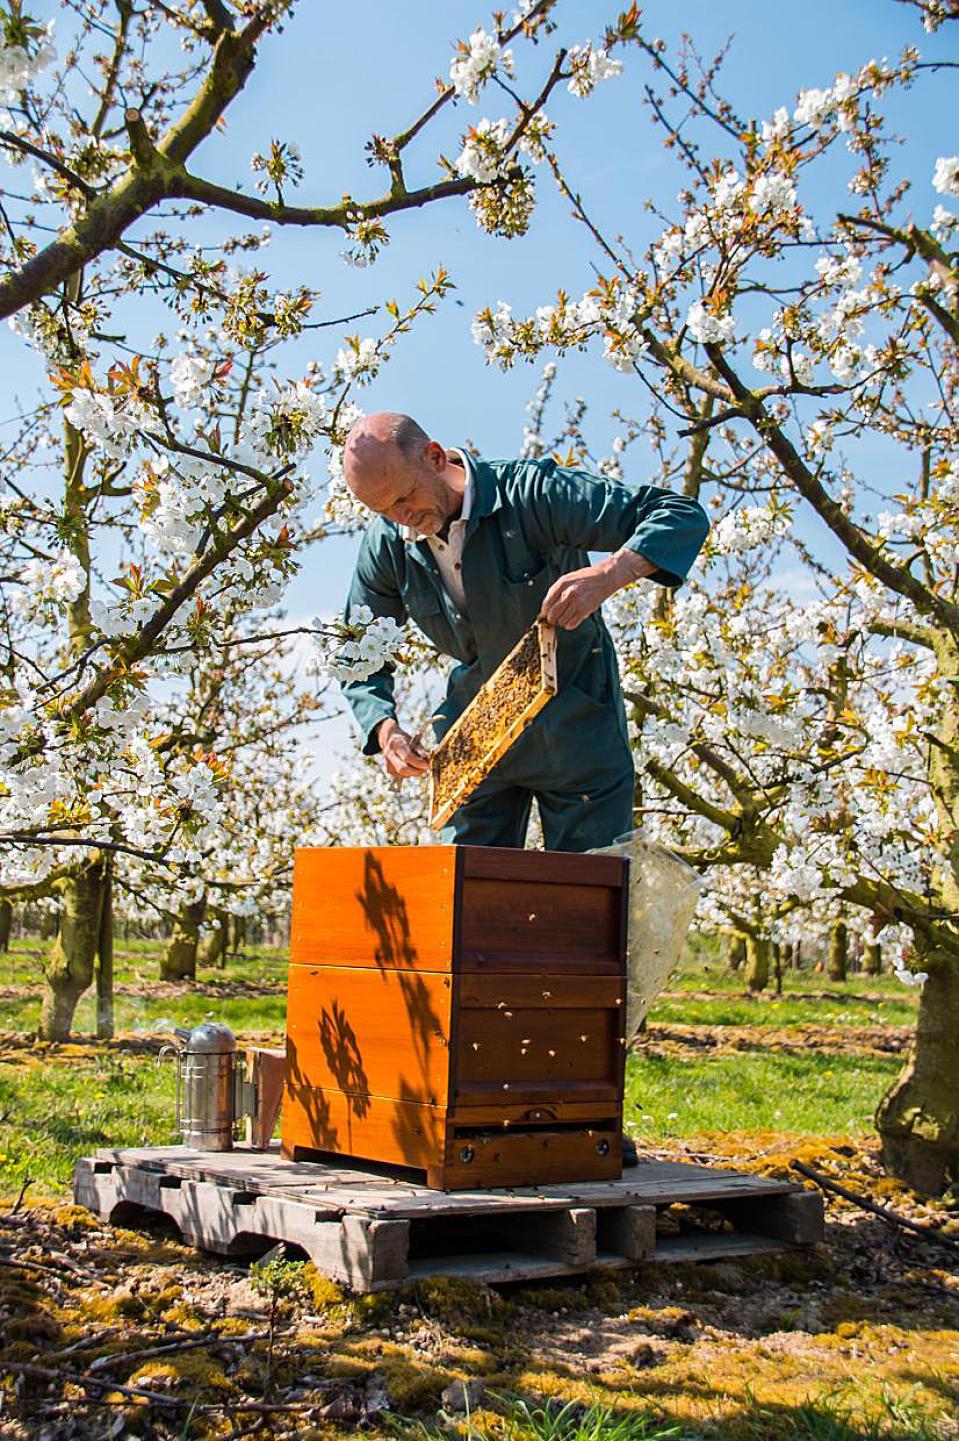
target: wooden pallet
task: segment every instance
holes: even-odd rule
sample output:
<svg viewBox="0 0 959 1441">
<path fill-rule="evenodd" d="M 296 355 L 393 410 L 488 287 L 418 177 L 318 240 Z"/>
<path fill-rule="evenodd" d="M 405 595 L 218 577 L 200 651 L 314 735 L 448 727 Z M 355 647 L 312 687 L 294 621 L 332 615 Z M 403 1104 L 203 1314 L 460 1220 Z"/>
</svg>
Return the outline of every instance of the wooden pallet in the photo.
<svg viewBox="0 0 959 1441">
<path fill-rule="evenodd" d="M 536 622 L 504 659 L 453 724 L 433 751 L 430 762 L 430 826 L 439 831 L 474 791 L 557 691 L 556 629 L 544 622 Z"/>
<path fill-rule="evenodd" d="M 684 1164 L 645 1161 L 616 1181 L 453 1193 L 438 1192 L 382 1168 L 288 1161 L 275 1149 L 265 1152 L 240 1147 L 226 1154 L 171 1147 L 101 1151 L 76 1163 L 74 1198 L 106 1221 L 131 1226 L 155 1213 L 173 1220 L 187 1243 L 224 1255 L 254 1255 L 280 1240 L 301 1248 L 321 1272 L 361 1292 L 388 1289 L 425 1276 L 454 1275 L 495 1283 L 579 1274 L 597 1267 L 623 1267 L 633 1263 L 721 1259 L 814 1244 L 823 1233 L 822 1196 L 787 1182 Z M 692 1219 L 711 1222 L 712 1230 L 690 1225 Z"/>
</svg>

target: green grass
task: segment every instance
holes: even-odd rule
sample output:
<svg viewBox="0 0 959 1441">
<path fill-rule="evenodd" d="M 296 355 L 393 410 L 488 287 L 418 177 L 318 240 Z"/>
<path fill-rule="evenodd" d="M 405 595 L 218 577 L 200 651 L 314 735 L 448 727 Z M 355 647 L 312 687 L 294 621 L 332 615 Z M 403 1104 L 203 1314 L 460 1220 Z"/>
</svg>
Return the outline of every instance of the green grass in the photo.
<svg viewBox="0 0 959 1441">
<path fill-rule="evenodd" d="M 286 997 L 213 997 L 201 994 L 167 998 L 118 996 L 115 1010 L 117 1032 L 159 1033 L 175 1026 L 193 1026 L 205 1020 L 213 1019 L 223 1022 L 236 1031 L 282 1033 L 285 1026 Z M 39 997 L 26 1000 L 0 1000 L 0 1031 L 35 1032 L 39 1023 L 40 1007 Z M 74 1029 L 77 1034 L 92 1034 L 95 1026 L 94 1001 L 89 995 L 81 1001 L 76 1012 Z"/>
<path fill-rule="evenodd" d="M 174 1082 L 172 1065 L 158 1066 L 155 1058 L 92 1052 L 89 1057 L 73 1055 L 55 1062 L 17 1053 L 18 1064 L 4 1064 L 0 1069 L 0 1191 L 9 1198 L 28 1178 L 37 1193 L 67 1190 L 75 1160 L 99 1147 L 173 1143 L 177 1139 L 174 1123 Z"/>
<path fill-rule="evenodd" d="M 746 993 L 742 972 L 733 973 L 707 961 L 704 965 L 685 964 L 674 972 L 667 984 L 667 995 L 659 999 L 650 1010 L 651 1021 L 710 1025 L 903 1025 L 915 1022 L 919 996 L 889 974 L 876 977 L 852 975 L 843 983 L 831 983 L 824 974 L 808 971 L 784 971 L 782 995 L 777 996 L 772 986 L 755 997 Z M 683 992 L 711 994 L 708 1000 L 697 995 L 676 995 Z"/>
<path fill-rule="evenodd" d="M 771 989 L 755 997 L 745 994 L 742 978 L 707 958 L 701 965 L 692 961 L 676 971 L 668 983 L 668 995 L 657 1001 L 650 1012 L 651 1022 L 717 1026 L 870 1025 L 908 1025 L 915 1021 L 918 998 L 893 977 L 852 976 L 842 985 L 832 984 L 820 973 L 785 971 L 783 995 L 777 997 Z M 163 1022 L 189 1026 L 214 1016 L 240 1031 L 284 1031 L 287 950 L 256 947 L 243 956 L 230 958 L 226 970 L 207 968 L 198 974 L 201 985 L 221 985 L 227 993 L 237 983 L 255 990 L 247 994 L 183 994 L 174 997 L 150 994 L 159 973 L 160 942 L 128 939 L 116 943 L 115 969 L 118 986 L 136 987 L 137 993 L 116 996 L 116 1022 L 118 1031 L 156 1031 Z M 24 1033 L 35 1031 L 40 1013 L 40 963 L 44 942 L 17 939 L 8 955 L 0 957 L 0 1030 Z M 90 991 L 78 1005 L 75 1028 L 78 1033 L 93 1033 L 95 999 Z M 3 995 L 10 987 L 30 988 L 30 995 Z"/>
<path fill-rule="evenodd" d="M 680 1061 L 638 1055 L 628 1060 L 625 1115 L 627 1128 L 641 1140 L 693 1136 L 702 1132 L 771 1130 L 807 1134 L 868 1132 L 876 1105 L 899 1067 L 896 1058 L 858 1058 L 800 1051 L 797 1055 L 749 1053 Z M 173 1066 L 146 1056 L 76 1050 L 58 1060 L 24 1049 L 6 1054 L 0 1073 L 0 1191 L 9 1196 L 29 1177 L 37 1192 L 63 1190 L 68 1184 L 74 1160 L 100 1146 L 164 1144 L 174 1141 Z"/>
<path fill-rule="evenodd" d="M 908 1025 L 915 1022 L 917 1002 L 908 995 L 883 997 L 874 1003 L 866 1003 L 858 998 L 834 994 L 827 999 L 787 993 L 779 998 L 770 993 L 757 997 L 723 994 L 709 1000 L 673 995 L 658 999 L 651 1008 L 649 1019 L 653 1022 L 724 1026 L 763 1026 L 772 1027 L 806 1025 L 833 1026 L 863 1026 Z"/>
<path fill-rule="evenodd" d="M 614 1412 L 611 1408 L 598 1405 L 583 1407 L 571 1402 L 561 1407 L 533 1406 L 524 1401 L 514 1401 L 507 1406 L 505 1417 L 493 1432 L 466 1419 L 466 1441 L 705 1441 L 703 1433 L 638 1412 Z M 441 1425 L 418 1422 L 410 1423 L 397 1416 L 393 1427 L 399 1436 L 427 1441 L 439 1441 L 451 1433 Z"/>
<path fill-rule="evenodd" d="M 561 1407 L 533 1405 L 521 1400 L 507 1403 L 504 1417 L 491 1427 L 467 1417 L 462 1434 L 466 1441 L 937 1441 L 945 1433 L 926 1411 L 887 1397 L 884 1407 L 886 1414 L 876 1421 L 863 1419 L 854 1408 L 828 1392 L 814 1402 L 796 1406 L 765 1406 L 754 1403 L 729 1423 L 705 1421 L 695 1426 L 645 1412 L 620 1411 L 598 1404 L 584 1407 L 571 1402 Z M 451 1433 L 435 1423 L 410 1423 L 396 1417 L 393 1428 L 398 1436 L 425 1441 L 438 1441 Z"/>
<path fill-rule="evenodd" d="M 24 1043 L 0 1049 L 0 1190 L 9 1196 L 29 1176 L 37 1192 L 65 1189 L 75 1159 L 102 1145 L 160 1144 L 173 1140 L 173 1067 L 157 1068 L 154 1058 L 81 1045 L 58 1055 L 29 1045 L 39 1014 L 41 941 L 19 941 L 0 961 L 0 1029 L 23 1036 Z M 769 1130 L 805 1134 L 870 1132 L 876 1105 L 900 1067 L 897 1056 L 863 1056 L 798 1048 L 792 1052 L 754 1050 L 664 1058 L 639 1051 L 628 1058 L 625 1118 L 629 1130 L 641 1140 L 692 1136 L 704 1132 Z M 718 1026 L 864 1025 L 905 1024 L 914 1019 L 917 999 L 892 978 L 853 977 L 844 987 L 830 986 L 821 975 L 787 972 L 783 997 L 747 998 L 740 981 L 706 959 L 704 964 L 688 964 L 670 980 L 670 995 L 652 1008 L 652 1021 Z M 241 1033 L 262 1032 L 283 1035 L 285 1016 L 286 951 L 259 947 L 219 968 L 200 972 L 200 991 L 184 985 L 157 995 L 159 942 L 117 940 L 116 979 L 121 991 L 116 1000 L 117 1031 L 150 1033 L 215 1017 Z M 77 1008 L 76 1033 L 93 1032 L 93 992 Z M 828 1001 L 811 993 L 829 990 Z"/>
<path fill-rule="evenodd" d="M 136 987 L 137 994 L 117 993 L 115 1000 L 115 1020 L 117 1032 L 156 1032 L 172 1025 L 192 1026 L 213 1017 L 242 1032 L 263 1031 L 278 1034 L 284 1032 L 286 1005 L 285 989 L 287 952 L 258 946 L 243 956 L 230 958 L 226 969 L 206 968 L 197 973 L 200 986 L 223 986 L 225 994 L 212 995 L 184 990 L 178 995 L 150 994 L 159 977 L 159 942 L 117 941 L 115 955 L 115 979 L 118 986 Z M 40 965 L 42 942 L 18 940 L 6 957 L 0 957 L 0 1031 L 35 1032 L 39 1021 L 42 980 Z M 95 1026 L 95 1000 L 91 989 L 81 1000 L 76 1010 L 74 1029 L 77 1034 L 92 1034 Z M 30 987 L 30 995 L 3 995 L 5 989 Z M 242 987 L 252 988 L 244 995 Z"/>
<path fill-rule="evenodd" d="M 850 974 L 845 982 L 832 983 L 824 973 L 808 969 L 798 971 L 786 968 L 782 975 L 784 994 L 801 994 L 827 990 L 837 990 L 848 996 L 875 994 L 893 997 L 904 994 L 912 996 L 892 974 L 884 973 L 879 976 L 868 976 L 860 973 Z M 681 963 L 670 975 L 668 989 L 708 990 L 712 992 L 742 993 L 745 985 L 742 970 L 733 972 L 714 961 L 707 960 L 701 964 L 686 953 Z M 768 991 L 772 992 L 773 978 Z"/>
<path fill-rule="evenodd" d="M 808 1134 L 869 1132 L 877 1103 L 902 1065 L 898 1057 L 863 1057 L 806 1050 L 793 1054 L 748 1052 L 681 1060 L 637 1054 L 628 1058 L 624 1115 L 627 1129 L 639 1138 L 688 1137 L 706 1131 L 721 1132 L 767 1130 Z"/>
</svg>

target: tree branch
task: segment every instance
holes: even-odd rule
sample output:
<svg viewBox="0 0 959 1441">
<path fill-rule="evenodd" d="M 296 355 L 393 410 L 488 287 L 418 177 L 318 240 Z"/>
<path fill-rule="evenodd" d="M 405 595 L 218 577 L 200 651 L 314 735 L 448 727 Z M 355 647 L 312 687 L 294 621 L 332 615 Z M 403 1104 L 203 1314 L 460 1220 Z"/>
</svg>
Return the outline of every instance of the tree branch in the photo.
<svg viewBox="0 0 959 1441">
<path fill-rule="evenodd" d="M 233 16 L 222 0 L 200 0 L 215 33 L 232 29 L 233 23 Z"/>
<path fill-rule="evenodd" d="M 10 832 L 0 836 L 0 844 L 27 847 L 78 847 L 127 854 L 154 864 L 171 867 L 160 851 L 149 851 L 122 843 L 98 839 L 88 839 L 80 837 L 65 837 L 57 835 L 34 835 L 30 833 Z"/>
<path fill-rule="evenodd" d="M 744 812 L 754 813 L 761 801 L 755 790 L 737 774 L 735 770 L 719 756 L 712 746 L 703 741 L 690 741 L 689 750 L 723 780 Z M 672 718 L 663 706 L 640 693 L 624 691 L 624 697 L 640 711 L 668 721 Z"/>
<path fill-rule="evenodd" d="M 647 316 L 637 313 L 634 317 L 634 324 L 642 326 L 642 333 L 654 358 L 683 382 L 720 401 L 727 407 L 736 408 L 737 397 L 734 391 L 723 385 L 713 376 L 695 366 L 682 355 L 677 348 L 665 345 L 645 324 Z"/>
<path fill-rule="evenodd" d="M 917 254 L 926 261 L 940 280 L 947 277 L 954 278 L 956 272 L 948 254 L 936 241 L 930 233 L 911 222 L 903 229 L 870 217 L 839 214 L 838 221 L 848 228 L 862 227 L 904 247 L 907 259 Z M 918 297 L 922 304 L 955 343 L 959 345 L 959 320 L 953 315 L 930 294 L 920 293 Z"/>
<path fill-rule="evenodd" d="M 740 820 L 735 814 L 709 802 L 686 783 L 672 770 L 654 757 L 650 757 L 645 764 L 645 768 L 649 775 L 689 809 L 702 816 L 733 835 L 740 830 Z"/>
<path fill-rule="evenodd" d="M 127 37 L 133 10 L 132 0 L 116 0 L 119 17 L 116 30 L 114 48 L 105 80 L 98 109 L 90 128 L 93 135 L 99 139 L 112 106 L 119 78 L 121 64 L 127 47 Z"/>
<path fill-rule="evenodd" d="M 83 178 L 58 158 L 13 132 L 2 130 L 0 134 L 0 144 L 6 145 L 37 160 L 48 167 L 87 197 L 92 197 L 97 193 Z"/>
<path fill-rule="evenodd" d="M 935 650 L 935 633 L 931 628 L 912 622 L 903 620 L 887 621 L 878 619 L 869 622 L 867 628 L 870 633 L 879 636 L 902 639 L 931 650 Z"/>
<path fill-rule="evenodd" d="M 249 218 L 284 225 L 349 228 L 356 220 L 375 218 L 400 211 L 417 208 L 441 199 L 465 194 L 476 187 L 476 182 L 466 177 L 444 181 L 412 191 L 390 192 L 376 200 L 364 202 L 347 199 L 332 207 L 293 206 L 269 201 L 224 187 L 183 171 L 176 177 L 171 195 L 240 214 Z"/>
<path fill-rule="evenodd" d="M 134 665 L 152 650 L 155 642 L 181 606 L 191 597 L 219 563 L 276 511 L 293 489 L 290 481 L 272 481 L 262 499 L 228 535 L 226 545 L 211 548 L 192 565 L 145 624 L 118 647 L 113 665 L 102 671 L 87 684 L 60 713 L 61 720 L 77 718 L 99 700 L 123 671 Z"/>
<path fill-rule="evenodd" d="M 104 194 L 94 197 L 81 217 L 61 231 L 57 238 L 20 268 L 0 278 L 0 318 L 6 317 L 57 288 L 99 255 L 108 250 L 134 221 L 163 199 L 175 194 L 169 187 L 179 168 L 213 128 L 235 95 L 241 90 L 253 67 L 255 43 L 269 23 L 265 13 L 253 18 L 240 34 L 222 33 L 216 45 L 210 68 L 188 109 L 169 129 L 157 145 L 151 144 L 144 125 L 141 131 L 134 120 L 133 161 L 129 170 Z"/>
<path fill-rule="evenodd" d="M 712 364 L 723 377 L 757 434 L 776 458 L 797 490 L 809 503 L 853 558 L 871 574 L 896 593 L 907 597 L 921 614 L 933 616 L 953 632 L 959 632 L 959 606 L 946 600 L 920 582 L 911 572 L 889 560 L 881 547 L 848 516 L 839 503 L 829 495 L 820 481 L 806 465 L 780 426 L 770 415 L 761 401 L 739 378 L 727 361 L 719 345 L 707 344 L 706 349 Z"/>
</svg>

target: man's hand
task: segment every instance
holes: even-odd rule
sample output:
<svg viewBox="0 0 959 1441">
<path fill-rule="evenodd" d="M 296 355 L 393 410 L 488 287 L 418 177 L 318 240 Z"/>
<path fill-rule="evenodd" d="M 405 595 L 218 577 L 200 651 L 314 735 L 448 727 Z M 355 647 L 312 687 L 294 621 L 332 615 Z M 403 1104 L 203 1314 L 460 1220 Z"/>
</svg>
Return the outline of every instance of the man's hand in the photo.
<svg viewBox="0 0 959 1441">
<path fill-rule="evenodd" d="M 414 744 L 412 738 L 402 729 L 394 718 L 388 718 L 380 723 L 377 732 L 377 739 L 389 774 L 397 780 L 420 775 L 427 771 L 429 764 L 428 758 L 421 753 Z"/>
<path fill-rule="evenodd" d="M 657 568 L 639 553 L 624 549 L 593 565 L 565 574 L 551 586 L 542 603 L 539 618 L 557 627 L 570 630 L 576 628 L 607 599 L 630 582 L 652 574 Z"/>
</svg>

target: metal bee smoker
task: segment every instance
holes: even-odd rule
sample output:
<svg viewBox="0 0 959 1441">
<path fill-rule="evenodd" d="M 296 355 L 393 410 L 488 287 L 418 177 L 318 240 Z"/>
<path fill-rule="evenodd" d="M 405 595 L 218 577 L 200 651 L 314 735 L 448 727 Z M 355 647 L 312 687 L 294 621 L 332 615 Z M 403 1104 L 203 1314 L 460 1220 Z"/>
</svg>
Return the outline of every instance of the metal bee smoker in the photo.
<svg viewBox="0 0 959 1441">
<path fill-rule="evenodd" d="M 223 1024 L 207 1022 L 190 1029 L 176 1027 L 175 1033 L 181 1043 L 164 1046 L 158 1055 L 158 1061 L 168 1054 L 174 1055 L 176 1063 L 176 1120 L 182 1143 L 192 1148 L 211 1151 L 226 1151 L 232 1149 L 238 1109 L 236 1100 L 238 1055 L 236 1038 L 231 1030 Z"/>
</svg>

